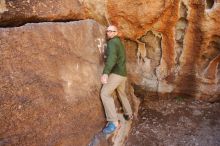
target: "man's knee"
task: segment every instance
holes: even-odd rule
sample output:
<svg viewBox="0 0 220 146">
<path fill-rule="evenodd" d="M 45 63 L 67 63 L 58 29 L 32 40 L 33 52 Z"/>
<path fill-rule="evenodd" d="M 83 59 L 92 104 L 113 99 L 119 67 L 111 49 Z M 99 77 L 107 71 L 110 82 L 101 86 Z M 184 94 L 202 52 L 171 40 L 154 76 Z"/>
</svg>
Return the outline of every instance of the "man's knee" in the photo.
<svg viewBox="0 0 220 146">
<path fill-rule="evenodd" d="M 109 91 L 104 88 L 102 88 L 101 93 L 101 98 L 104 99 L 109 97 L 110 95 L 110 93 L 108 92 Z"/>
</svg>

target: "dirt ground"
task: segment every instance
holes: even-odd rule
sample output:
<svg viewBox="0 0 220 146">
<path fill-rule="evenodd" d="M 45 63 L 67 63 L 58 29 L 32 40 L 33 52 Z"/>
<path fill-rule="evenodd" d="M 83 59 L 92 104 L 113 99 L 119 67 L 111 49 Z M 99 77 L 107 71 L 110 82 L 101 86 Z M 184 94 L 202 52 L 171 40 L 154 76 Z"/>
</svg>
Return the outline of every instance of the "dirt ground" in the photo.
<svg viewBox="0 0 220 146">
<path fill-rule="evenodd" d="M 138 117 L 133 123 L 130 133 L 124 146 L 220 146 L 220 103 L 209 103 L 196 100 L 191 98 L 187 98 L 177 97 L 173 99 L 165 100 L 161 100 L 151 97 L 147 98 L 146 97 L 140 106 Z"/>
</svg>

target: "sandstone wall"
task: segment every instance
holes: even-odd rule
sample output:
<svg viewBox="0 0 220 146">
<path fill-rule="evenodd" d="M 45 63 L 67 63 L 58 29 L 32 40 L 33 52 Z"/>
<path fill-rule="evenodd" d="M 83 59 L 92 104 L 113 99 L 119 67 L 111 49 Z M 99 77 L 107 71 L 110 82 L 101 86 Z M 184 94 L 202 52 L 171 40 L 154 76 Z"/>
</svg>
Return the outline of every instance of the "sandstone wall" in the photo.
<svg viewBox="0 0 220 146">
<path fill-rule="evenodd" d="M 131 0 L 62 0 L 53 1 L 37 0 L 20 0 L 12 1 L 0 0 L 0 45 L 1 68 L 0 81 L 1 113 L 1 133 L 4 137 L 1 143 L 6 144 L 14 144 L 27 139 L 22 145 L 30 145 L 37 141 L 41 144 L 49 144 L 53 142 L 59 145 L 71 145 L 73 141 L 80 142 L 74 144 L 87 144 L 91 136 L 103 126 L 104 117 L 98 95 L 100 87 L 99 77 L 102 69 L 100 52 L 102 48 L 103 40 L 97 38 L 104 38 L 104 28 L 91 21 L 81 21 L 73 23 L 58 23 L 59 21 L 63 22 L 76 21 L 91 18 L 104 25 L 114 24 L 119 27 L 120 33 L 127 50 L 129 79 L 139 96 L 144 96 L 150 93 L 155 93 L 162 97 L 191 96 L 208 101 L 215 101 L 220 100 L 220 22 L 219 18 L 220 12 L 220 0 L 141 0 L 137 1 Z M 95 125 L 88 126 L 92 123 L 82 123 L 86 117 L 91 117 Z M 80 135 L 84 130 L 88 130 L 87 135 Z M 33 133 L 30 129 L 29 125 L 33 125 Z M 24 24 L 34 22 L 40 24 Z M 62 118 L 58 121 L 53 117 Z M 76 141 L 80 137 L 83 141 Z M 89 103 L 90 98 L 94 101 Z M 76 133 L 71 133 L 74 129 Z M 71 113 L 80 113 L 75 115 Z"/>
<path fill-rule="evenodd" d="M 136 87 L 143 89 L 141 92 L 145 91 L 146 94 L 150 92 L 157 93 L 162 97 L 174 97 L 178 96 L 185 97 L 191 96 L 208 101 L 215 101 L 220 99 L 219 69 L 220 33 L 220 23 L 218 19 L 220 12 L 220 2 L 216 0 L 175 0 L 165 1 L 161 0 L 154 2 L 150 0 L 146 1 L 130 1 L 126 3 L 128 1 L 122 1 L 108 0 L 108 10 L 110 21 L 111 22 L 119 26 L 122 31 L 122 35 L 125 39 L 125 44 L 127 48 L 130 74 L 130 78 Z M 127 4 L 125 8 L 125 3 Z"/>
</svg>

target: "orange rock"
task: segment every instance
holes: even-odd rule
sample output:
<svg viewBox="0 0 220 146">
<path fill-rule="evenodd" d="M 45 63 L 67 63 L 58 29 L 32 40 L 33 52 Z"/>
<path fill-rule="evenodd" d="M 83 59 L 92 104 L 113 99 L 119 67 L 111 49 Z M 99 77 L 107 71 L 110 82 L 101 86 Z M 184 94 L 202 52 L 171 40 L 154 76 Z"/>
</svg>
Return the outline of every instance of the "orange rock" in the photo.
<svg viewBox="0 0 220 146">
<path fill-rule="evenodd" d="M 198 97 L 204 95 L 202 99 L 209 100 L 214 94 L 220 95 L 219 91 L 213 89 L 212 96 L 200 89 L 200 85 L 205 87 L 206 82 L 212 78 L 211 82 L 215 88 L 219 88 L 219 62 L 216 58 L 219 54 L 218 48 L 220 35 L 220 23 L 219 18 L 220 8 L 220 4 L 219 0 L 208 0 L 204 1 L 200 0 L 156 0 L 141 0 L 137 1 L 129 0 L 106 0 L 108 1 L 98 0 L 93 1 L 89 0 L 59 1 L 54 2 L 50 1 L 40 2 L 35 0 L 33 1 L 2 1 L 0 4 L 0 26 L 15 26 L 24 24 L 28 22 L 55 21 L 68 21 L 86 19 L 90 18 L 95 20 L 104 25 L 113 24 L 119 27 L 120 35 L 125 41 L 127 47 L 127 55 L 133 58 L 128 57 L 129 63 L 130 77 L 133 83 L 146 87 L 147 91 L 152 91 L 170 95 L 174 94 L 185 94 Z M 153 37 L 158 40 L 160 45 L 154 45 L 149 41 L 151 31 L 154 33 Z M 146 48 L 140 49 L 141 43 Z M 137 61 L 141 59 L 143 63 Z"/>
</svg>

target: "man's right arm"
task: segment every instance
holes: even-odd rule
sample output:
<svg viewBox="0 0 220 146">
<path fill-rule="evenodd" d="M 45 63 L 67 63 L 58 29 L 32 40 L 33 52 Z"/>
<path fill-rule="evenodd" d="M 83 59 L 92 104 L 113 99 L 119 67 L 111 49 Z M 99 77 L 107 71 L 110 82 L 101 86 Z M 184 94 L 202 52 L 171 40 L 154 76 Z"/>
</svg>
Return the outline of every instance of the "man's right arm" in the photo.
<svg viewBox="0 0 220 146">
<path fill-rule="evenodd" d="M 110 42 L 108 45 L 107 52 L 107 60 L 105 64 L 104 71 L 103 69 L 103 74 L 110 74 L 110 73 L 117 61 L 117 55 L 116 44 L 114 42 Z"/>
</svg>

